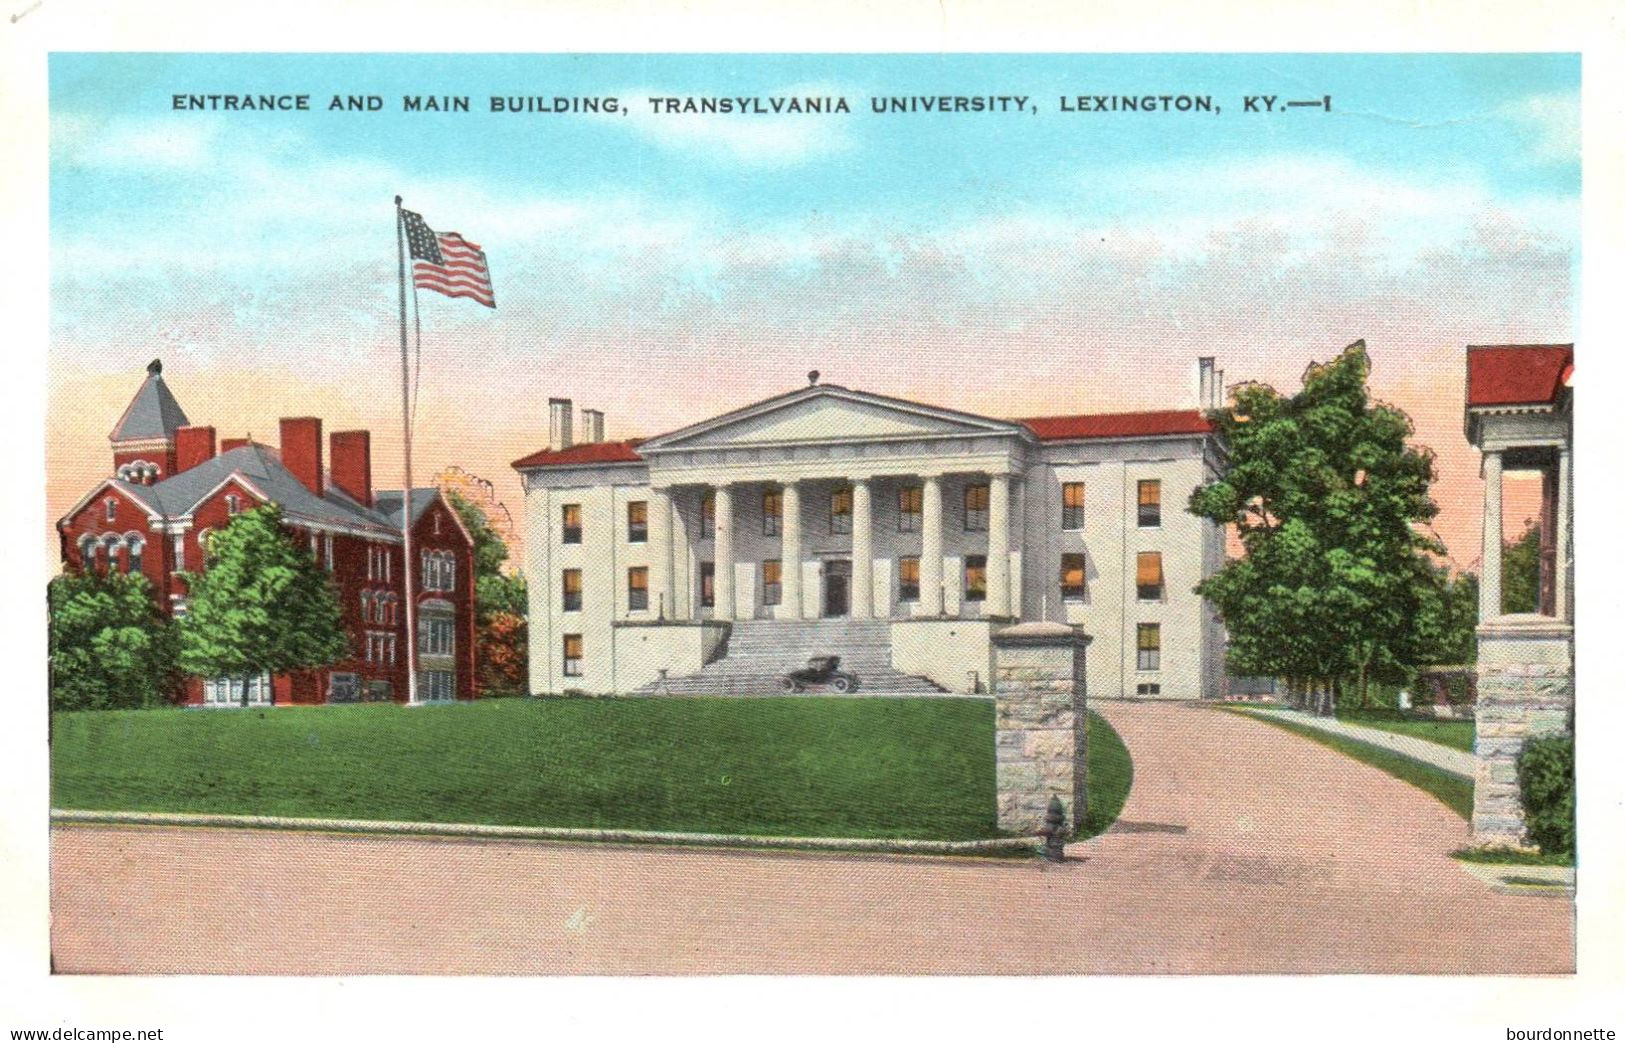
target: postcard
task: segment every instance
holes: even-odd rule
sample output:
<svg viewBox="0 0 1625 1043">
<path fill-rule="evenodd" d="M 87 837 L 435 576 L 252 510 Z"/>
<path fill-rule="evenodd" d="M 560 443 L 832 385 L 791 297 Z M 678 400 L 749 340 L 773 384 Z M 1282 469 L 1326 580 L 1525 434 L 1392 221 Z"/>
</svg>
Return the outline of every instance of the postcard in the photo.
<svg viewBox="0 0 1625 1043">
<path fill-rule="evenodd" d="M 1233 975 L 1559 976 L 1577 972 L 1576 895 L 1589 886 L 1576 825 L 1576 575 L 1575 388 L 1598 350 L 1579 343 L 1581 58 L 1575 53 L 1166 54 L 164 53 L 84 51 L 49 55 L 49 288 L 43 529 L 19 550 L 48 560 L 49 968 L 55 976 Z"/>
</svg>

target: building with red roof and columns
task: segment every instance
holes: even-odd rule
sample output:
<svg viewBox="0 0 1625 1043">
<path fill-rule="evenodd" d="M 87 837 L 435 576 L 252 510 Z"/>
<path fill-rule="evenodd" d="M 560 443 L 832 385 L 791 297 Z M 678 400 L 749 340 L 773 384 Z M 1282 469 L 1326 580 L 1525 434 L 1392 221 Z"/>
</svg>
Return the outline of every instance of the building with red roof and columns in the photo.
<svg viewBox="0 0 1625 1043">
<path fill-rule="evenodd" d="M 1222 375 L 1206 357 L 1198 362 L 1193 399 L 1182 410 L 1006 419 L 977 415 L 817 381 L 650 439 L 608 440 L 600 412 L 582 411 L 585 438 L 574 439 L 572 402 L 550 401 L 550 446 L 514 462 L 525 487 L 526 568 L 530 595 L 530 688 L 533 693 L 653 691 L 750 694 L 776 688 L 784 672 L 814 655 L 839 655 L 867 692 L 988 691 L 993 631 L 1017 621 L 1050 621 L 1077 625 L 1090 635 L 1088 688 L 1092 695 L 1131 698 L 1212 698 L 1224 693 L 1223 626 L 1193 588 L 1225 561 L 1225 530 L 1184 510 L 1189 494 L 1222 471 L 1225 450 L 1205 413 L 1222 405 Z"/>
</svg>

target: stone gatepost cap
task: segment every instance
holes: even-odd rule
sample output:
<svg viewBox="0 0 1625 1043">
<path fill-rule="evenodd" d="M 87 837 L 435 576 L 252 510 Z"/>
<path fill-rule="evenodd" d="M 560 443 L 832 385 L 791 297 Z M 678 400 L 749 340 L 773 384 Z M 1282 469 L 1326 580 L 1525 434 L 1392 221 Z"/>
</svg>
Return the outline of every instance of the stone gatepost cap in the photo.
<svg viewBox="0 0 1625 1043">
<path fill-rule="evenodd" d="M 993 635 L 993 643 L 1003 645 L 1046 645 L 1087 644 L 1093 639 L 1084 633 L 1080 628 L 1052 621 L 1031 621 L 1017 624 L 996 631 Z"/>
</svg>

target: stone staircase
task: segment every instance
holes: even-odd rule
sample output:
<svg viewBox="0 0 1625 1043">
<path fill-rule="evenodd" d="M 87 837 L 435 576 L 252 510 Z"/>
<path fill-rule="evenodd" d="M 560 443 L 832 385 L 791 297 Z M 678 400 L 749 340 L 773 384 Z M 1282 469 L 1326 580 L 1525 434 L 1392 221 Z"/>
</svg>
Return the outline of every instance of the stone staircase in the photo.
<svg viewBox="0 0 1625 1043">
<path fill-rule="evenodd" d="M 663 690 L 657 682 L 640 690 L 647 694 L 736 696 L 783 695 L 778 679 L 788 670 L 805 666 L 808 657 L 819 655 L 840 655 L 840 669 L 859 676 L 857 695 L 940 695 L 944 690 L 927 679 L 898 672 L 891 667 L 891 624 L 884 620 L 823 619 L 800 621 L 749 620 L 735 622 L 721 655 L 695 674 L 667 679 Z M 807 694 L 837 694 L 819 689 Z"/>
</svg>

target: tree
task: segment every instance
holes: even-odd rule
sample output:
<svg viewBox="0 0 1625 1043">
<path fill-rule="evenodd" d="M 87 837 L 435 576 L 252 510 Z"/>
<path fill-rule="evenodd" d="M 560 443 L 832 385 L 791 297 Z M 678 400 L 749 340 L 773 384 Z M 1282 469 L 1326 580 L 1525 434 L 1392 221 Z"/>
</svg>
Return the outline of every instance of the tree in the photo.
<svg viewBox="0 0 1625 1043">
<path fill-rule="evenodd" d="M 1532 519 L 1526 521 L 1524 531 L 1515 541 L 1504 542 L 1502 561 L 1502 601 L 1501 610 L 1503 614 L 1539 612 L 1540 590 L 1541 553 L 1539 525 Z"/>
<path fill-rule="evenodd" d="M 50 692 L 52 710 L 71 710 L 149 707 L 164 704 L 176 686 L 174 631 L 155 604 L 151 586 L 142 574 L 114 574 L 104 578 L 93 573 L 72 572 L 55 577 L 48 585 Z"/>
<path fill-rule="evenodd" d="M 326 666 L 349 654 L 338 598 L 330 576 L 319 566 L 310 551 L 283 527 L 280 508 L 269 504 L 238 515 L 210 540 L 204 572 L 189 575 L 189 611 L 179 620 L 180 665 L 187 673 L 207 677 L 243 677 L 245 706 L 250 681 L 259 675 Z"/>
<path fill-rule="evenodd" d="M 447 497 L 474 539 L 474 556 L 478 670 L 481 687 L 501 691 L 524 691 L 526 678 L 528 593 L 524 577 L 503 572 L 502 565 L 509 557 L 509 550 L 499 534 L 491 527 L 483 510 L 453 490 Z"/>
<path fill-rule="evenodd" d="M 1210 414 L 1230 448 L 1227 472 L 1191 495 L 1190 512 L 1236 528 L 1245 553 L 1195 588 L 1214 604 L 1231 633 L 1231 666 L 1242 672 L 1285 677 L 1295 689 L 1307 689 L 1324 712 L 1344 680 L 1352 682 L 1365 704 L 1370 680 L 1401 676 L 1439 641 L 1439 578 L 1432 559 L 1445 548 L 1417 527 L 1438 512 L 1427 493 L 1434 473 L 1431 451 L 1406 444 L 1413 430 L 1404 412 L 1370 399 L 1367 387 L 1370 363 L 1362 340 L 1329 362 L 1308 366 L 1299 393 L 1287 397 L 1260 383 L 1238 388 L 1231 407 Z"/>
</svg>

